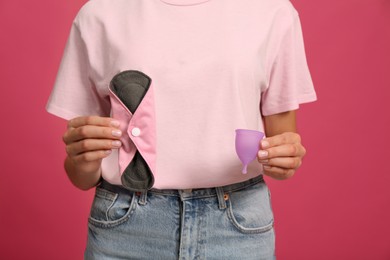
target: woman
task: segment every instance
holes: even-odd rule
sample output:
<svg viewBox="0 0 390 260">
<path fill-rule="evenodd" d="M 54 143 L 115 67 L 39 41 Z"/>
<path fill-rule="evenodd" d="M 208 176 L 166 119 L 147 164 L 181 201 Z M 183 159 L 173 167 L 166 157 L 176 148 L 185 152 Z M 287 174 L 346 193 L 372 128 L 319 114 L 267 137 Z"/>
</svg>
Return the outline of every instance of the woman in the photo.
<svg viewBox="0 0 390 260">
<path fill-rule="evenodd" d="M 54 88 L 47 106 L 49 112 L 68 120 L 68 128 L 63 137 L 67 153 L 65 169 L 75 187 L 86 190 L 97 186 L 89 220 L 88 240 L 84 259 L 275 259 L 273 217 L 268 187 L 264 181 L 263 174 L 280 180 L 290 178 L 301 164 L 305 151 L 296 128 L 296 111 L 301 103 L 314 101 L 316 97 L 306 60 L 302 33 L 298 13 L 288 0 L 92 0 L 83 6 L 74 21 Z M 262 131 L 268 136 L 260 142 L 257 159 L 250 163 L 246 174 L 241 174 L 242 166 L 234 148 L 235 130 L 240 128 Z"/>
</svg>

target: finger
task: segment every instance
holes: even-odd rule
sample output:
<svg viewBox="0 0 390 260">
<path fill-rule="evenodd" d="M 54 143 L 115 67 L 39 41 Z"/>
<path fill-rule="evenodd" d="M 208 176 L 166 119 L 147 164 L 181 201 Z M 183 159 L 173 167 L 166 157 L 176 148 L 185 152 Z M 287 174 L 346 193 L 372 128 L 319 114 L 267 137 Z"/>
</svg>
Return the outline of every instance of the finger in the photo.
<svg viewBox="0 0 390 260">
<path fill-rule="evenodd" d="M 299 157 L 277 157 L 279 158 L 275 158 L 264 161 L 259 161 L 264 165 L 262 166 L 280 167 L 278 168 L 289 169 L 297 169 L 301 166 L 302 162 L 301 158 Z"/>
<path fill-rule="evenodd" d="M 65 134 L 63 138 L 64 142 L 68 144 L 85 139 L 118 139 L 121 137 L 122 133 L 119 129 L 114 128 L 97 126 L 91 125 L 86 125 L 70 130 L 68 130 Z"/>
<path fill-rule="evenodd" d="M 72 144 L 66 146 L 66 151 L 69 156 L 73 156 L 78 155 L 82 153 L 93 151 L 102 150 L 107 150 L 116 149 L 120 147 L 122 143 L 118 140 L 100 139 L 86 139 L 77 142 L 71 143 Z"/>
<path fill-rule="evenodd" d="M 284 180 L 290 178 L 295 174 L 295 170 L 293 169 L 286 169 L 278 167 L 268 166 L 264 166 L 264 174 L 278 180 Z"/>
<path fill-rule="evenodd" d="M 120 124 L 119 121 L 115 120 L 114 119 L 109 117 L 91 116 L 85 116 L 83 117 L 79 117 L 72 119 L 68 121 L 68 129 L 71 128 L 76 128 L 87 125 L 103 126 L 110 127 L 118 128 Z"/>
<path fill-rule="evenodd" d="M 90 162 L 103 159 L 104 158 L 110 155 L 112 151 L 110 150 L 101 150 L 97 151 L 92 151 L 88 152 L 72 157 L 72 160 L 76 163 Z"/>
<path fill-rule="evenodd" d="M 262 149 L 266 149 L 272 147 L 279 146 L 284 144 L 293 143 L 300 143 L 301 141 L 300 135 L 296 133 L 291 132 L 288 132 L 270 137 L 263 139 L 260 143 L 260 148 Z"/>
<path fill-rule="evenodd" d="M 295 143 L 291 144 L 286 144 L 269 148 L 266 150 L 260 150 L 258 153 L 258 158 L 261 160 L 279 157 L 303 157 L 305 153 L 305 149 L 303 147 L 300 143 Z"/>
</svg>

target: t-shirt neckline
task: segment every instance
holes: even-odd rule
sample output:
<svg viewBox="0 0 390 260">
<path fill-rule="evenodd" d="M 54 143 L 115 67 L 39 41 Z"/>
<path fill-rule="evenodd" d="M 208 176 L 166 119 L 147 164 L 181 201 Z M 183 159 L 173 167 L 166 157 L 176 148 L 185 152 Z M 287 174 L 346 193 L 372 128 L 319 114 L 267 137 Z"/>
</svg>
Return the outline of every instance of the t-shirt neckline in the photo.
<svg viewBox="0 0 390 260">
<path fill-rule="evenodd" d="M 196 5 L 204 3 L 209 1 L 211 0 L 159 0 L 162 2 L 171 5 L 187 6 L 192 5 Z"/>
</svg>

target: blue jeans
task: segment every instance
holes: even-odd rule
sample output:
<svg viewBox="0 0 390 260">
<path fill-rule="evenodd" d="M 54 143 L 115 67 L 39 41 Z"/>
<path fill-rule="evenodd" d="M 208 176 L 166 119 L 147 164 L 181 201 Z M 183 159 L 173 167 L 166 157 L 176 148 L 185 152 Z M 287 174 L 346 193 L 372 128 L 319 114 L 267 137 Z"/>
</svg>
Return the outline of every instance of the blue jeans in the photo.
<svg viewBox="0 0 390 260">
<path fill-rule="evenodd" d="M 104 181 L 97 187 L 88 223 L 88 240 L 85 252 L 85 259 L 243 259 L 275 259 L 275 236 L 273 226 L 273 215 L 269 190 L 261 175 L 248 181 L 222 187 L 190 190 L 161 190 L 153 189 L 144 193 L 131 192 L 120 186 L 114 186 Z"/>
</svg>

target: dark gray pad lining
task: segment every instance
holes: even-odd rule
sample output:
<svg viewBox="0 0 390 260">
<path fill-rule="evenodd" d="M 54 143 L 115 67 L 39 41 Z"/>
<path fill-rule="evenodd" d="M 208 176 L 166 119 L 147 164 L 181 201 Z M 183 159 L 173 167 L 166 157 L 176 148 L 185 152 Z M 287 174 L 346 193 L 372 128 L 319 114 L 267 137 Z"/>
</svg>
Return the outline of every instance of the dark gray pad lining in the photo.
<svg viewBox="0 0 390 260">
<path fill-rule="evenodd" d="M 134 114 L 149 88 L 151 83 L 151 78 L 139 71 L 131 70 L 127 70 L 115 75 L 110 84 L 110 87 L 113 92 L 131 112 Z M 153 185 L 154 181 L 154 177 L 150 168 L 140 153 L 137 150 L 132 160 L 126 168 L 121 178 L 123 186 L 132 191 L 142 191 L 150 189 Z"/>
</svg>

